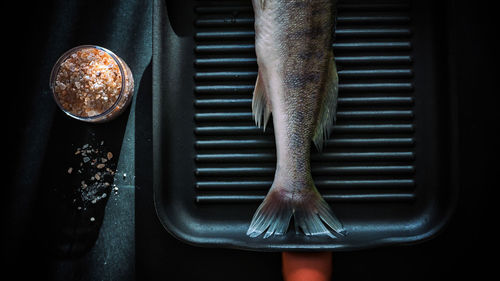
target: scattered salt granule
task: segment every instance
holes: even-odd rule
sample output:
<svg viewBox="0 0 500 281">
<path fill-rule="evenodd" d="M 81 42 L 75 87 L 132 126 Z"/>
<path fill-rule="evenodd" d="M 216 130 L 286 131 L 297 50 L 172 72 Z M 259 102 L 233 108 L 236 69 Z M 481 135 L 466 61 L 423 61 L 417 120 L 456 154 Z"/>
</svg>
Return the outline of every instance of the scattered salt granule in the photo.
<svg viewBox="0 0 500 281">
<path fill-rule="evenodd" d="M 112 191 L 116 195 L 118 188 L 112 183 L 115 172 L 114 166 L 117 164 L 111 161 L 113 154 L 103 148 L 104 141 L 99 141 L 95 143 L 85 144 L 77 148 L 74 156 L 80 164 L 79 168 L 69 167 L 67 172 L 73 177 L 79 178 L 77 182 L 81 182 L 73 199 L 73 204 L 78 210 L 85 211 L 87 206 L 91 206 L 108 197 Z"/>
</svg>

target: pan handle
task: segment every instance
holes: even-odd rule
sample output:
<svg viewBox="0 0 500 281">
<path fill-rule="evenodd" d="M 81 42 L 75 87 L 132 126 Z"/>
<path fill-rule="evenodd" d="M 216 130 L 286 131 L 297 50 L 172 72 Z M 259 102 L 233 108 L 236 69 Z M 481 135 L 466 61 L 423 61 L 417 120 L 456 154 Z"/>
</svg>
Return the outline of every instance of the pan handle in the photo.
<svg viewBox="0 0 500 281">
<path fill-rule="evenodd" d="M 327 281 L 331 280 L 332 266 L 332 252 L 282 252 L 282 270 L 284 281 Z"/>
</svg>

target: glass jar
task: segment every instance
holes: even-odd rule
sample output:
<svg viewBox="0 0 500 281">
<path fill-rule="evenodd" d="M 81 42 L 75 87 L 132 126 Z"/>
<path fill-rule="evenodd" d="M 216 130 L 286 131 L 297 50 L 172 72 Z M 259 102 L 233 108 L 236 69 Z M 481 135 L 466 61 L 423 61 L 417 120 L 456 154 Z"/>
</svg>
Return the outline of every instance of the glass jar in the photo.
<svg viewBox="0 0 500 281">
<path fill-rule="evenodd" d="M 134 82 L 131 70 L 123 60 L 108 49 L 93 45 L 81 45 L 67 51 L 57 60 L 51 72 L 50 79 L 50 86 L 54 99 L 61 110 L 71 117 L 82 121 L 96 123 L 112 120 L 123 112 L 131 102 L 134 91 Z"/>
</svg>

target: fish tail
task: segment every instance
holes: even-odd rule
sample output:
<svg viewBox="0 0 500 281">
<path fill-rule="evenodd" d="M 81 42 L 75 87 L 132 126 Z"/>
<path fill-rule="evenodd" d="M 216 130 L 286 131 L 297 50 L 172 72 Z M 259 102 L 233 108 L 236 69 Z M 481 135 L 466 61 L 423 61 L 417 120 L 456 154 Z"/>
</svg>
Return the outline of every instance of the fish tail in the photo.
<svg viewBox="0 0 500 281">
<path fill-rule="evenodd" d="M 325 201 L 314 186 L 300 196 L 291 196 L 282 190 L 271 188 L 268 194 L 255 213 L 246 235 L 253 237 L 257 237 L 264 233 L 263 238 L 267 238 L 273 235 L 283 235 L 287 230 L 293 214 L 297 233 L 299 228 L 307 235 L 314 236 L 325 235 L 335 239 L 338 235 L 343 236 L 345 232 L 343 225 L 334 214 L 330 207 Z"/>
</svg>

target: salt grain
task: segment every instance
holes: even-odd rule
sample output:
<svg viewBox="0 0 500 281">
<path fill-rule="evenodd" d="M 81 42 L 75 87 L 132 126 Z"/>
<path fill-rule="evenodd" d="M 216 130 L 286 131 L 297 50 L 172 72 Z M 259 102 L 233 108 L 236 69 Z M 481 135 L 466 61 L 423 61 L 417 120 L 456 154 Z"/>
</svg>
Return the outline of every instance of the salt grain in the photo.
<svg viewBox="0 0 500 281">
<path fill-rule="evenodd" d="M 88 117 L 101 114 L 114 105 L 118 98 L 122 89 L 122 75 L 119 67 L 117 63 L 110 55 L 95 48 L 84 48 L 77 51 L 61 63 L 55 82 L 54 91 L 63 109 L 75 115 L 84 117 Z M 107 100 L 99 99 L 103 95 L 109 97 Z"/>
</svg>

